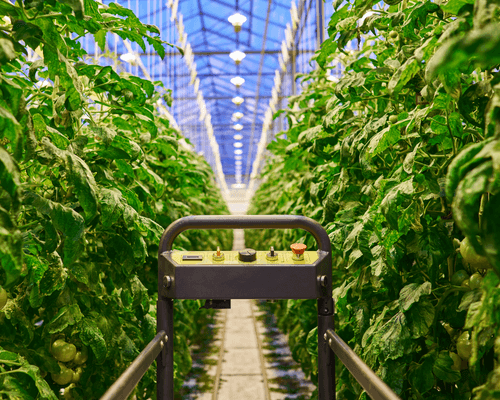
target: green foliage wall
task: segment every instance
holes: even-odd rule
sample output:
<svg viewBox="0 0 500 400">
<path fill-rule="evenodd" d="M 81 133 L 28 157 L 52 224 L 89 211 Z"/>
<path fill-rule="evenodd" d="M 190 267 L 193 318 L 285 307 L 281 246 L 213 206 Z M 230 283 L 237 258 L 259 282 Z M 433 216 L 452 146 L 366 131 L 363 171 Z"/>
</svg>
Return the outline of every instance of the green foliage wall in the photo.
<svg viewBox="0 0 500 400">
<path fill-rule="evenodd" d="M 490 0 L 410 1 L 395 0 L 367 16 L 377 2 L 334 1 L 334 12 L 329 25 L 329 36 L 314 58 L 321 68 L 302 78 L 303 93 L 289 98 L 289 109 L 285 110 L 290 128 L 267 147 L 273 153 L 261 175 L 264 181 L 253 198 L 248 214 L 291 214 L 308 216 L 320 222 L 330 235 L 334 257 L 333 294 L 336 305 L 336 326 L 340 336 L 404 399 L 490 399 L 500 396 L 499 297 L 500 250 L 499 222 L 500 76 L 499 29 L 500 4 Z M 271 304 L 281 329 L 289 333 L 289 342 L 294 358 L 301 363 L 303 370 L 317 383 L 317 331 L 315 300 L 288 300 Z M 313 237 L 300 231 L 272 231 L 246 232 L 246 245 L 259 249 L 271 244 L 284 251 L 296 240 L 316 249 Z M 355 399 L 368 397 L 340 363 L 336 389 L 338 398 Z M 328 78 L 332 63 L 341 62 L 345 69 L 340 80 Z M 353 40 L 357 50 L 348 49 Z"/>
<path fill-rule="evenodd" d="M 144 47 L 144 40 L 151 44 L 163 59 L 167 43 L 160 40 L 158 27 L 142 24 L 132 12 L 115 3 L 105 6 L 92 0 L 17 1 L 15 5 L 2 0 L 0 6 L 0 139 L 0 399 L 55 399 L 60 397 L 59 388 L 66 388 L 63 398 L 98 399 L 156 334 L 157 251 L 161 234 L 170 223 L 183 216 L 201 214 L 229 214 L 210 167 L 202 157 L 178 145 L 181 136 L 156 109 L 160 97 L 170 103 L 169 91 L 154 89 L 163 85 L 125 74 L 119 75 L 111 68 L 84 62 L 85 52 L 75 38 L 91 33 L 103 51 L 107 32 L 113 32 Z M 199 310 L 200 301 L 175 301 L 174 345 L 175 387 L 177 392 L 191 367 L 189 344 L 196 341 L 214 310 Z M 204 232 L 187 232 L 176 240 L 177 249 L 231 248 L 232 231 Z M 139 399 L 155 398 L 155 370 L 154 365 L 143 378 L 135 394 Z M 28 48 L 44 57 L 32 63 L 25 60 Z M 57 349 L 55 339 L 64 339 L 69 344 Z M 82 353 L 74 358 L 75 349 Z"/>
</svg>

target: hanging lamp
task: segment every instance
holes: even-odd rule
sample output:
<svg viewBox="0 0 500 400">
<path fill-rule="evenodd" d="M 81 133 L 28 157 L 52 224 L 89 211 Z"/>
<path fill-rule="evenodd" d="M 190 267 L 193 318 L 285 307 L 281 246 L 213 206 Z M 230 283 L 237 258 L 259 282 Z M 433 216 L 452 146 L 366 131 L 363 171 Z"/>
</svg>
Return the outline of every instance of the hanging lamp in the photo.
<svg viewBox="0 0 500 400">
<path fill-rule="evenodd" d="M 241 14 L 237 13 L 235 13 L 228 18 L 228 21 L 233 25 L 235 32 L 240 32 L 242 24 L 247 20 L 247 18 Z"/>
<path fill-rule="evenodd" d="M 238 50 L 237 50 L 230 53 L 229 56 L 235 63 L 237 65 L 239 65 L 241 62 L 246 56 L 246 54 L 245 53 Z"/>
<path fill-rule="evenodd" d="M 238 76 L 233 78 L 229 81 L 233 84 L 238 88 L 245 82 L 245 79 L 241 77 Z"/>
<path fill-rule="evenodd" d="M 239 106 L 240 105 L 244 102 L 244 99 L 238 96 L 237 96 L 233 98 L 232 101 L 235 105 Z"/>
</svg>

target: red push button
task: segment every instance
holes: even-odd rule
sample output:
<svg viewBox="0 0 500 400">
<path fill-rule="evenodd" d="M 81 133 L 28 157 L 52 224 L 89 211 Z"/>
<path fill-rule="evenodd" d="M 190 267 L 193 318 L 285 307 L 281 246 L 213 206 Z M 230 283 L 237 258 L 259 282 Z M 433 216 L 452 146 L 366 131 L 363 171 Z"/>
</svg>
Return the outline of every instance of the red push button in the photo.
<svg viewBox="0 0 500 400">
<path fill-rule="evenodd" d="M 290 246 L 292 250 L 292 252 L 296 255 L 302 255 L 306 249 L 307 247 L 305 244 L 295 243 Z"/>
</svg>

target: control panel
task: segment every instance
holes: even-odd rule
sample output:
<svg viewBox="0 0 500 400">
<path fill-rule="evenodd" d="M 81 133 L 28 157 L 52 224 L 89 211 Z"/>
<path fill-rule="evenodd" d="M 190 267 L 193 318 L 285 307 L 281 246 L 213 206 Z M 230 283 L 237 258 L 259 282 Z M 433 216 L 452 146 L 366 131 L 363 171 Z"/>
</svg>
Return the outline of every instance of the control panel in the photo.
<svg viewBox="0 0 500 400">
<path fill-rule="evenodd" d="M 329 277 L 331 273 L 328 268 L 330 259 L 324 250 L 307 251 L 307 246 L 301 243 L 292 243 L 288 249 L 276 249 L 273 245 L 264 251 L 247 248 L 236 251 L 227 251 L 219 247 L 210 251 L 189 251 L 169 250 L 160 255 L 159 271 L 162 281 L 162 295 L 169 298 L 180 299 L 207 299 L 204 308 L 230 308 L 230 299 L 281 299 L 285 298 L 308 299 L 317 298 L 328 294 Z"/>
<path fill-rule="evenodd" d="M 218 247 L 216 251 L 173 251 L 171 255 L 173 261 L 179 266 L 186 265 L 240 265 L 244 266 L 255 265 L 299 265 L 312 264 L 317 261 L 319 257 L 317 251 L 305 251 L 308 246 L 298 243 L 291 244 L 291 251 L 276 251 L 272 245 L 268 251 L 258 251 L 249 248 L 238 251 L 223 251 Z"/>
</svg>

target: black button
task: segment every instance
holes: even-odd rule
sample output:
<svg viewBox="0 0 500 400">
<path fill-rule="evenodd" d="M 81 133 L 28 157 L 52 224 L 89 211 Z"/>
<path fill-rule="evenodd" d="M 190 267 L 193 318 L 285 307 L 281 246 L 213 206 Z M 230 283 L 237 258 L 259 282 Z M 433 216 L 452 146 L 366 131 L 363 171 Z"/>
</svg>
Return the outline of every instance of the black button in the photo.
<svg viewBox="0 0 500 400">
<path fill-rule="evenodd" d="M 252 249 L 247 249 L 239 251 L 239 260 L 245 262 L 251 262 L 256 260 L 256 251 Z"/>
</svg>

